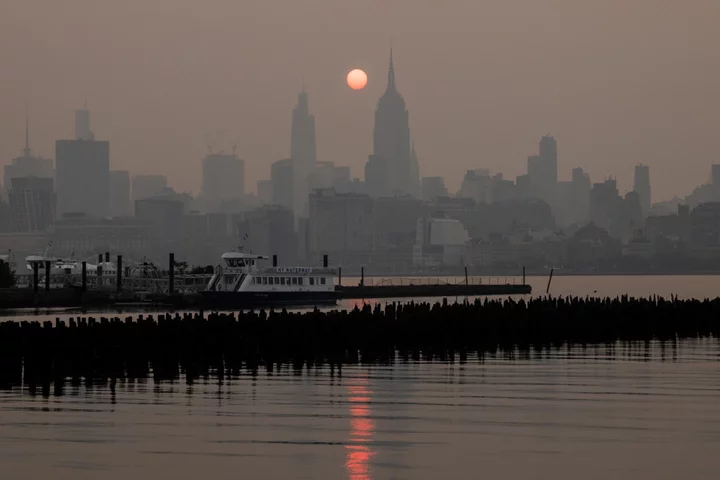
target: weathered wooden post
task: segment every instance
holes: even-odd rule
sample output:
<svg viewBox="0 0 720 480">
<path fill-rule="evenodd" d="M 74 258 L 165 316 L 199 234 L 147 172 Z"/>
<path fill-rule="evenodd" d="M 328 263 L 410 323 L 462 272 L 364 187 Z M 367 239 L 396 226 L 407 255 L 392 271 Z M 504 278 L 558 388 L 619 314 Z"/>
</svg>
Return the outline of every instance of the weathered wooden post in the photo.
<svg viewBox="0 0 720 480">
<path fill-rule="evenodd" d="M 553 276 L 554 268 L 551 268 L 548 282 L 546 290 L 546 294 L 549 294 L 550 287 Z"/>
<path fill-rule="evenodd" d="M 169 295 L 173 295 L 174 293 L 174 270 L 175 262 L 174 253 L 170 253 L 169 256 L 169 274 L 168 281 L 169 279 L 168 291 Z"/>
<path fill-rule="evenodd" d="M 48 259 L 45 262 L 45 291 L 49 291 L 50 289 L 50 279 L 51 263 Z"/>
<path fill-rule="evenodd" d="M 117 258 L 117 278 L 116 291 L 119 295 L 122 289 L 122 273 L 123 269 L 122 262 L 122 255 L 118 255 Z"/>
<path fill-rule="evenodd" d="M 37 262 L 33 262 L 33 288 L 35 293 L 37 293 L 39 288 L 39 262 L 35 261 Z"/>
</svg>

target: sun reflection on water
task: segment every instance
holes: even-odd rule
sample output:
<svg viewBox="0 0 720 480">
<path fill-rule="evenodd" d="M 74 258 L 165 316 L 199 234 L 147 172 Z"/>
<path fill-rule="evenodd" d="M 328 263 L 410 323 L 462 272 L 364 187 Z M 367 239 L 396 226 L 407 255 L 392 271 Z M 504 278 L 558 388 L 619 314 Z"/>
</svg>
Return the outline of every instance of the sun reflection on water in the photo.
<svg viewBox="0 0 720 480">
<path fill-rule="evenodd" d="M 372 437 L 374 432 L 375 424 L 371 417 L 371 411 L 370 402 L 372 393 L 368 387 L 369 382 L 367 378 L 356 378 L 348 388 L 348 400 L 350 404 L 350 435 L 346 447 L 346 466 L 349 480 L 371 480 L 370 469 L 370 460 L 374 453 L 371 448 Z"/>
</svg>

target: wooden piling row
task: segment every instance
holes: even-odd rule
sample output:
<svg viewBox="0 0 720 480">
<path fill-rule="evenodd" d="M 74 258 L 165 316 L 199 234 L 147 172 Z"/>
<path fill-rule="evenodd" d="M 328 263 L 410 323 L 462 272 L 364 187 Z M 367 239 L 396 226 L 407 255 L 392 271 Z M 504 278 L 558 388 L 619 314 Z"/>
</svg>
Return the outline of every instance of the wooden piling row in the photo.
<svg viewBox="0 0 720 480">
<path fill-rule="evenodd" d="M 384 363 L 412 359 L 454 361 L 456 356 L 462 360 L 472 353 L 480 357 L 489 354 L 543 351 L 568 346 L 604 345 L 613 349 L 619 342 L 648 344 L 654 340 L 676 344 L 680 340 L 720 336 L 720 300 L 636 299 L 625 297 L 610 299 L 545 297 L 531 300 L 478 300 L 472 303 L 418 303 L 366 306 L 349 311 L 290 313 L 286 311 L 253 311 L 234 314 L 164 314 L 157 317 L 141 315 L 127 318 L 84 317 L 52 322 L 0 322 L 0 388 L 55 384 L 56 389 L 67 381 L 105 381 L 121 378 L 146 378 L 151 376 L 156 380 L 174 380 L 183 372 L 188 383 L 201 376 L 235 375 L 243 368 L 253 371 L 262 366 L 269 369 L 285 364 L 298 368 L 328 364 L 335 366 L 352 363 Z"/>
</svg>

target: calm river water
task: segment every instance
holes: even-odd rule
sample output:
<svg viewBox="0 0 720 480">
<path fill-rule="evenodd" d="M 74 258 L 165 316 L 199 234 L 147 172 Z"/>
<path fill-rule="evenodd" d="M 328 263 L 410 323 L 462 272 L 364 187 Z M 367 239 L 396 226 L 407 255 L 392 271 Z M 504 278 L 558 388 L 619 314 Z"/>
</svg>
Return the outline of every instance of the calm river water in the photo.
<svg viewBox="0 0 720 480">
<path fill-rule="evenodd" d="M 720 473 L 720 343 L 715 339 L 666 344 L 637 345 L 554 351 L 532 356 L 469 358 L 466 363 L 396 363 L 392 366 L 349 366 L 332 372 L 329 368 L 250 373 L 222 381 L 212 378 L 188 386 L 182 379 L 172 383 L 141 382 L 99 386 L 67 386 L 62 396 L 31 396 L 26 389 L 0 390 L 0 479 L 249 479 L 473 479 L 477 478 L 590 479 L 716 479 Z M 556 277 L 552 291 L 556 294 L 648 295 L 715 296 L 720 294 L 720 277 Z"/>
</svg>

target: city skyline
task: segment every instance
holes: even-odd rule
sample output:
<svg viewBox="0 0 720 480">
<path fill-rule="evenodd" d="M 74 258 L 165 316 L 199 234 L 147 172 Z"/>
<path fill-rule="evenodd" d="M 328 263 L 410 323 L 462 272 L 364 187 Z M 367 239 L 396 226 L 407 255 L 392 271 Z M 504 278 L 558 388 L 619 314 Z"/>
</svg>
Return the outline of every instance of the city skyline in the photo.
<svg viewBox="0 0 720 480">
<path fill-rule="evenodd" d="M 466 170 L 483 167 L 511 178 L 523 173 L 525 160 L 542 134 L 550 133 L 560 141 L 559 178 L 569 180 L 572 167 L 581 167 L 596 181 L 611 174 L 619 179 L 621 191 L 631 190 L 634 165 L 642 162 L 653 170 L 653 196 L 659 200 L 682 196 L 707 179 L 707 169 L 715 160 L 713 115 L 719 99 L 713 94 L 720 72 L 713 56 L 712 15 L 699 15 L 717 7 L 704 1 L 682 9 L 694 28 L 676 25 L 677 9 L 642 0 L 630 8 L 620 4 L 592 10 L 565 2 L 547 6 L 525 1 L 516 6 L 414 5 L 410 16 L 405 5 L 383 5 L 378 16 L 367 6 L 334 6 L 324 0 L 309 6 L 288 5 L 279 17 L 267 6 L 255 5 L 245 11 L 226 5 L 219 11 L 173 4 L 179 15 L 167 16 L 168 2 L 153 0 L 136 13 L 119 6 L 109 10 L 82 9 L 75 3 L 60 9 L 49 1 L 19 6 L 10 12 L 1 35 L 5 75 L 0 92 L 0 106 L 5 113 L 0 123 L 0 155 L 6 164 L 22 147 L 25 103 L 31 108 L 34 151 L 45 158 L 51 156 L 55 139 L 69 136 L 71 128 L 67 115 L 87 101 L 98 134 L 113 144 L 112 168 L 140 173 L 173 172 L 169 182 L 179 189 L 199 192 L 198 158 L 204 156 L 206 134 L 223 128 L 229 132 L 218 147 L 227 150 L 237 141 L 238 155 L 247 161 L 248 186 L 265 177 L 271 163 L 288 155 L 287 114 L 305 77 L 317 122 L 318 160 L 350 166 L 354 177 L 360 177 L 372 143 L 372 112 L 384 85 L 387 51 L 392 39 L 396 52 L 396 67 L 403 72 L 403 95 L 412 109 L 411 127 L 424 176 L 443 175 L 450 190 L 456 191 Z M 367 69 L 370 79 L 365 91 L 351 92 L 343 77 L 355 65 Z M 330 10 L 344 28 L 320 26 L 322 9 Z M 116 19 L 137 33 L 130 39 L 118 34 Z M 15 50 L 14 38 L 26 38 L 21 56 Z M 296 23 L 307 30 L 303 42 L 297 42 Z M 279 20 L 279 28 L 267 29 L 269 19 Z M 251 38 L 264 48 L 246 48 Z M 230 28 L 240 15 L 243 28 Z M 323 35 L 313 34 L 312 27 L 323 29 Z"/>
</svg>

